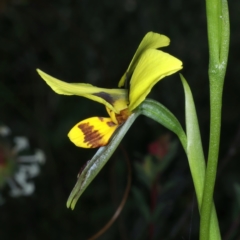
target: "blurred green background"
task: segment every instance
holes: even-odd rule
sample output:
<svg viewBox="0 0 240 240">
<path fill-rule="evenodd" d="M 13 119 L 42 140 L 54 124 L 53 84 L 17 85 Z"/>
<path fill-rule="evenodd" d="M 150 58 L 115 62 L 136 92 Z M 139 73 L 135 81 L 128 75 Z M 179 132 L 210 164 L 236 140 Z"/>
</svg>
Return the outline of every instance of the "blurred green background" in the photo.
<svg viewBox="0 0 240 240">
<path fill-rule="evenodd" d="M 163 50 L 182 60 L 184 64 L 183 74 L 189 82 L 194 96 L 199 118 L 205 152 L 207 155 L 209 123 L 208 50 L 206 28 L 205 1 L 192 1 L 174 0 L 170 1 L 124 0 L 120 1 L 104 0 L 60 0 L 56 1 L 0 0 L 0 122 L 10 127 L 13 134 L 27 136 L 33 148 L 41 148 L 46 154 L 46 163 L 41 168 L 41 173 L 35 180 L 36 191 L 29 197 L 10 198 L 7 194 L 7 190 L 3 189 L 5 203 L 0 208 L 0 240 L 17 239 L 31 240 L 48 239 L 86 239 L 98 231 L 110 219 L 122 198 L 127 180 L 127 170 L 124 151 L 126 151 L 132 166 L 132 187 L 126 204 L 120 217 L 100 239 L 198 239 L 198 211 L 192 182 L 186 157 L 175 136 L 151 120 L 144 117 L 138 119 L 125 137 L 120 148 L 82 196 L 73 212 L 66 208 L 66 201 L 75 183 L 79 170 L 96 151 L 77 148 L 68 140 L 67 134 L 71 127 L 79 121 L 92 116 L 108 116 L 102 105 L 77 96 L 64 96 L 55 94 L 36 73 L 35 69 L 38 68 L 53 76 L 68 82 L 86 82 L 100 87 L 115 88 L 121 76 L 128 66 L 139 43 L 148 31 L 152 31 L 167 35 L 171 40 L 171 45 Z M 219 172 L 215 190 L 215 200 L 223 237 L 227 240 L 239 238 L 240 210 L 240 131 L 239 118 L 240 94 L 239 21 L 240 1 L 230 1 L 231 36 L 229 62 L 224 90 L 222 134 L 219 164 Z M 157 84 L 149 96 L 165 105 L 175 114 L 184 127 L 184 97 L 179 75 L 175 74 Z M 162 156 L 155 156 L 149 149 L 149 144 L 160 138 L 158 146 L 167 145 L 167 152 Z M 146 169 L 158 169 L 156 175 L 148 177 Z"/>
</svg>

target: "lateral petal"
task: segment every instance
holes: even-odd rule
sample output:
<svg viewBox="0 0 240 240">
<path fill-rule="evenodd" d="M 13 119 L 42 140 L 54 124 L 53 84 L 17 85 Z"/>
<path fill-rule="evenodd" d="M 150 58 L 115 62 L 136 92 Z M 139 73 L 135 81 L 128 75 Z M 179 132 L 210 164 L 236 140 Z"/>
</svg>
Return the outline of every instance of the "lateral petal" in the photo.
<svg viewBox="0 0 240 240">
<path fill-rule="evenodd" d="M 119 125 L 112 122 L 111 118 L 96 117 L 93 117 L 86 119 L 78 123 L 72 128 L 68 134 L 68 136 L 70 139 L 76 146 L 84 148 L 95 148 L 107 145 L 109 141 L 113 134 L 116 130 Z"/>
<path fill-rule="evenodd" d="M 99 88 L 94 86 L 90 84 L 80 83 L 68 83 L 55 78 L 45 73 L 39 69 L 37 69 L 38 74 L 39 74 L 42 78 L 56 93 L 66 95 L 75 95 L 85 97 L 103 104 L 107 107 L 114 111 L 114 112 L 119 113 L 121 110 L 126 108 L 128 103 L 128 96 L 127 90 L 123 89 L 111 89 Z"/>
<path fill-rule="evenodd" d="M 118 87 L 121 87 L 125 85 L 125 83 L 131 75 L 133 72 L 141 56 L 146 50 L 151 49 L 156 49 L 162 47 L 168 46 L 170 42 L 170 40 L 167 36 L 152 32 L 148 32 L 144 37 L 139 46 L 127 70 L 122 77 L 118 85 Z"/>
<path fill-rule="evenodd" d="M 151 90 L 154 85 L 163 78 L 174 73 L 182 68 L 182 62 L 178 59 L 174 57 L 169 54 L 159 50 L 153 49 L 149 49 L 143 53 L 133 73 L 132 77 L 130 81 L 130 88 L 129 101 L 130 101 L 129 108 L 130 112 L 137 107 L 146 97 Z"/>
</svg>

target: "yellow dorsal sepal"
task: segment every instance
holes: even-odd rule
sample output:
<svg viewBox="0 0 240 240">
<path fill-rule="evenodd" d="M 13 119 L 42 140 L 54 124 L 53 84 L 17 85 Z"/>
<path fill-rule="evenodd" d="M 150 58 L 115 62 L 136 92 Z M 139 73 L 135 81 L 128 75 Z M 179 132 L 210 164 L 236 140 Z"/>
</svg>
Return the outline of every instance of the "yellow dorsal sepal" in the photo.
<svg viewBox="0 0 240 240">
<path fill-rule="evenodd" d="M 168 46 L 170 42 L 170 40 L 167 36 L 152 32 L 148 32 L 144 37 L 141 42 L 138 48 L 135 53 L 133 58 L 127 70 L 124 74 L 119 82 L 118 87 L 121 87 L 125 85 L 125 81 L 131 76 L 141 57 L 141 56 L 146 50 L 151 49 L 155 49 L 163 47 Z"/>
<path fill-rule="evenodd" d="M 130 84 L 129 99 L 129 111 L 133 110 L 144 100 L 151 90 L 154 85 L 159 81 L 165 77 L 170 75 L 182 69 L 182 62 L 178 59 L 169 54 L 159 50 L 153 49 L 149 49 L 143 53 L 135 69 L 131 78 Z"/>
</svg>

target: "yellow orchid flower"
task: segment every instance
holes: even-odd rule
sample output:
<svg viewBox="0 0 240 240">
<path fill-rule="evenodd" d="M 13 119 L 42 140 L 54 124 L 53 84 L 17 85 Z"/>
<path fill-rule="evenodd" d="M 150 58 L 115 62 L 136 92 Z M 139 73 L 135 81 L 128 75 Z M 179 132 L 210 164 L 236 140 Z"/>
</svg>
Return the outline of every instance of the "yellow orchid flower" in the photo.
<svg viewBox="0 0 240 240">
<path fill-rule="evenodd" d="M 157 33 L 149 32 L 145 36 L 139 46 L 127 70 L 122 77 L 117 87 L 121 87 L 125 86 L 125 88 L 111 89 L 99 88 L 89 84 L 79 83 L 66 83 L 51 76 L 38 69 L 36 70 L 43 79 L 56 93 L 66 95 L 76 95 L 85 97 L 103 104 L 105 105 L 110 118 L 100 117 L 94 117 L 86 119 L 78 123 L 72 128 L 68 134 L 69 138 L 76 146 L 86 148 L 94 148 L 107 145 L 110 139 L 118 127 L 126 121 L 126 120 L 131 114 L 144 100 L 155 84 L 163 78 L 174 73 L 182 68 L 182 62 L 169 54 L 156 49 L 158 48 L 168 46 L 170 42 L 169 38 L 163 35 Z M 129 84 L 129 89 L 126 88 Z"/>
</svg>

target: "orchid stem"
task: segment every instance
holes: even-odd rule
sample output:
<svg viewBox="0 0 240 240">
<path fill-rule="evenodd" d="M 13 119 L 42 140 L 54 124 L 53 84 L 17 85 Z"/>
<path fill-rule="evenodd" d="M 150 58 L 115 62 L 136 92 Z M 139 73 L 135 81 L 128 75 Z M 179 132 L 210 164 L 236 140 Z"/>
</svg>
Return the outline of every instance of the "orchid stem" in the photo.
<svg viewBox="0 0 240 240">
<path fill-rule="evenodd" d="M 219 149 L 220 139 L 221 120 L 222 98 L 222 94 L 225 75 L 227 65 L 229 45 L 229 20 L 227 0 L 206 0 L 207 23 L 208 29 L 209 55 L 210 55 L 209 66 L 210 96 L 210 135 L 208 159 L 204 187 L 201 210 L 200 231 L 200 240 L 209 240 L 221 239 L 221 236 L 215 236 L 212 231 L 210 233 L 209 229 L 211 218 L 211 213 L 213 205 L 213 195 L 217 169 Z"/>
</svg>

